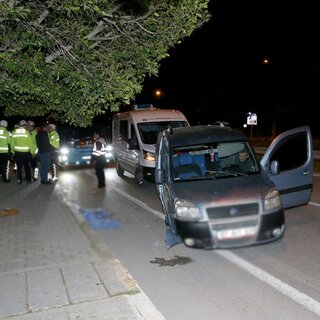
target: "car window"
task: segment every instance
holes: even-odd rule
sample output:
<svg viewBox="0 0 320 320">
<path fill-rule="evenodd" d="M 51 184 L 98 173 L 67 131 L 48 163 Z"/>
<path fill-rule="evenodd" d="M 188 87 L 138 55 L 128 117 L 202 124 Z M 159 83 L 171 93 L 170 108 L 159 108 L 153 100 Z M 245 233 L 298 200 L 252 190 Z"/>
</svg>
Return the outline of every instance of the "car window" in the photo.
<svg viewBox="0 0 320 320">
<path fill-rule="evenodd" d="M 186 146 L 175 148 L 172 149 L 172 165 L 173 179 L 178 180 L 206 178 L 225 178 L 237 175 L 245 175 L 259 172 L 258 163 L 249 145 L 245 142 L 227 142 L 225 143 L 207 143 L 202 145 Z M 244 157 L 239 155 L 245 150 L 246 154 Z"/>
<path fill-rule="evenodd" d="M 91 137 L 86 137 L 84 138 L 83 138 L 72 140 L 68 143 L 69 146 L 75 148 L 83 148 L 92 147 L 93 145 L 93 141 Z"/>
<path fill-rule="evenodd" d="M 299 167 L 304 164 L 307 160 L 308 153 L 306 140 L 307 140 L 305 133 L 298 133 L 295 137 L 291 137 L 290 140 L 285 140 L 273 153 L 270 158 L 270 162 L 276 159 L 279 163 L 279 167 L 280 171 L 285 171 L 293 169 Z"/>
</svg>

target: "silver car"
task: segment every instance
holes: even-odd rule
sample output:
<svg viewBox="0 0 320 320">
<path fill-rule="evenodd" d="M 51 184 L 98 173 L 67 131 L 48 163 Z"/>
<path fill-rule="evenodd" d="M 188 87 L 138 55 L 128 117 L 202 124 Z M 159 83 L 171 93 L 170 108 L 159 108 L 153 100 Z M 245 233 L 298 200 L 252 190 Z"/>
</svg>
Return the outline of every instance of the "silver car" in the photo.
<svg viewBox="0 0 320 320">
<path fill-rule="evenodd" d="M 285 222 L 284 209 L 308 203 L 312 193 L 313 152 L 311 131 L 307 125 L 287 131 L 274 139 L 261 161 L 258 161 L 254 151 L 247 138 L 243 133 L 230 127 L 212 126 L 193 126 L 165 130 L 159 136 L 156 147 L 156 165 L 155 178 L 158 195 L 164 212 L 167 231 L 171 236 L 171 243 L 167 243 L 167 248 L 182 241 L 186 246 L 197 248 L 228 248 L 246 246 L 271 242 L 283 237 L 285 230 Z"/>
</svg>

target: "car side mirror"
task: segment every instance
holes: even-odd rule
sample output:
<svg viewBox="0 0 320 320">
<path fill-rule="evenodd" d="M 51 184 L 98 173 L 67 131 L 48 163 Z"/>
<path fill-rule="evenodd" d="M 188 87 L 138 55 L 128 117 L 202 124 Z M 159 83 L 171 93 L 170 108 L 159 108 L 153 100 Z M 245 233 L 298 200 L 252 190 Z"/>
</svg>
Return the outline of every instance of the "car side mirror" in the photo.
<svg viewBox="0 0 320 320">
<path fill-rule="evenodd" d="M 155 172 L 155 183 L 158 184 L 162 184 L 164 181 L 164 177 L 163 170 L 161 169 L 156 169 Z"/>
<path fill-rule="evenodd" d="M 274 160 L 271 163 L 271 171 L 273 175 L 275 175 L 279 174 L 280 171 L 279 162 L 280 161 Z"/>
</svg>

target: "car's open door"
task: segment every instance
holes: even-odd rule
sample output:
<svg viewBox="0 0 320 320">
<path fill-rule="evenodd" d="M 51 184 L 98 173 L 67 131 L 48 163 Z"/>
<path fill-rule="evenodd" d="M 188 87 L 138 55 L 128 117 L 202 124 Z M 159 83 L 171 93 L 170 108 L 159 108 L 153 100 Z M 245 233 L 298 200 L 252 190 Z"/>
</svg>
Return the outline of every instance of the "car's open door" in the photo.
<svg viewBox="0 0 320 320">
<path fill-rule="evenodd" d="M 282 203 L 284 208 L 292 207 L 307 204 L 310 200 L 313 184 L 313 145 L 311 132 L 309 126 L 304 126 L 286 131 L 275 138 L 267 150 L 260 162 L 272 181 L 280 192 Z"/>
</svg>

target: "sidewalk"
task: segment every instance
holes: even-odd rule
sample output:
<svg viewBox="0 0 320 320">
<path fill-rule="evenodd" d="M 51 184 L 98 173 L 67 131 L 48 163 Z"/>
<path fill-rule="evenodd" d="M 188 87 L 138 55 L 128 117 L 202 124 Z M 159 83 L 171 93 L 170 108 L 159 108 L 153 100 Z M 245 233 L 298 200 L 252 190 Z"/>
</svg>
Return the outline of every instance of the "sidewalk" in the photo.
<svg viewBox="0 0 320 320">
<path fill-rule="evenodd" d="M 15 215 L 0 217 L 0 319 L 21 320 L 122 320 L 140 319 L 155 320 L 165 320 L 129 273 L 113 255 L 106 246 L 95 247 L 69 207 L 59 198 L 58 185 L 40 185 L 38 181 L 31 184 L 25 183 L 18 185 L 14 179 L 9 183 L 0 183 L 0 208 L 15 207 L 19 212 Z"/>
</svg>

